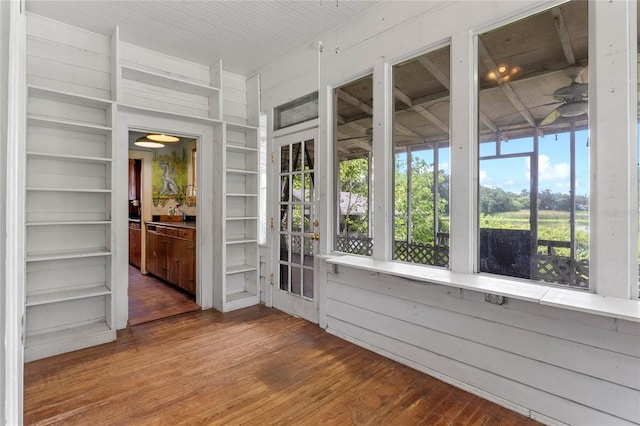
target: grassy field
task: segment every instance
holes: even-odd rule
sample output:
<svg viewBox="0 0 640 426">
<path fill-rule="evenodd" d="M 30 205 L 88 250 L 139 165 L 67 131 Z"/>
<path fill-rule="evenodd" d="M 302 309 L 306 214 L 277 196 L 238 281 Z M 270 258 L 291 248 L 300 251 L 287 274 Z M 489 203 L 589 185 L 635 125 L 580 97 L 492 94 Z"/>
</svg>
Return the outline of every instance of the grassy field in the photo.
<svg viewBox="0 0 640 426">
<path fill-rule="evenodd" d="M 544 210 L 538 212 L 538 239 L 558 241 L 570 241 L 570 215 L 568 211 L 548 211 Z M 480 227 L 484 228 L 524 230 L 530 229 L 530 214 L 529 210 L 522 210 L 513 212 L 504 212 L 491 215 L 481 215 L 480 220 Z M 589 211 L 580 211 L 576 213 L 576 254 L 578 259 L 588 259 L 589 253 Z M 568 249 L 557 249 L 557 253 L 561 255 L 568 255 Z"/>
</svg>

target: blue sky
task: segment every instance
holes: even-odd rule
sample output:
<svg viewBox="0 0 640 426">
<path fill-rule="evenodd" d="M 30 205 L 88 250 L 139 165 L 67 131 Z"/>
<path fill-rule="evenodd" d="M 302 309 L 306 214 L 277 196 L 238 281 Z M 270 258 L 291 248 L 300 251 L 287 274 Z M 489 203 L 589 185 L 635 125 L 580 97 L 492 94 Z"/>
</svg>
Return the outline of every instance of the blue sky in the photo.
<svg viewBox="0 0 640 426">
<path fill-rule="evenodd" d="M 539 138 L 539 192 L 548 189 L 555 193 L 569 193 L 570 183 L 570 158 L 569 133 L 565 132 L 557 135 L 549 135 Z M 508 159 L 490 160 L 482 160 L 480 164 L 480 179 L 481 185 L 501 188 L 506 191 L 516 193 L 530 189 L 530 170 L 529 157 L 521 157 Z M 576 195 L 588 195 L 589 187 L 589 160 L 587 142 L 588 130 L 576 132 Z M 524 152 L 531 152 L 533 148 L 533 138 L 524 138 L 502 142 L 501 149 L 502 154 L 510 154 Z M 440 149 L 440 168 L 449 173 L 449 156 L 448 149 Z M 432 150 L 416 151 L 413 155 L 424 159 L 428 165 L 434 162 Z M 495 144 L 485 143 L 480 146 L 480 155 L 495 155 Z"/>
<path fill-rule="evenodd" d="M 569 132 L 553 135 L 549 135 L 539 138 L 539 192 L 548 189 L 555 193 L 569 193 L 570 181 L 570 163 Z M 517 158 L 494 160 L 483 160 L 480 164 L 480 181 L 482 185 L 501 188 L 510 192 L 519 193 L 524 189 L 529 190 L 530 174 L 529 157 L 523 157 Z M 589 187 L 589 162 L 587 142 L 588 131 L 576 131 L 576 195 L 588 195 Z M 532 140 L 529 138 L 502 142 L 501 150 L 503 154 L 508 153 L 526 152 L 532 150 Z M 480 155 L 490 155 L 494 153 L 494 149 L 488 144 L 482 144 Z"/>
</svg>

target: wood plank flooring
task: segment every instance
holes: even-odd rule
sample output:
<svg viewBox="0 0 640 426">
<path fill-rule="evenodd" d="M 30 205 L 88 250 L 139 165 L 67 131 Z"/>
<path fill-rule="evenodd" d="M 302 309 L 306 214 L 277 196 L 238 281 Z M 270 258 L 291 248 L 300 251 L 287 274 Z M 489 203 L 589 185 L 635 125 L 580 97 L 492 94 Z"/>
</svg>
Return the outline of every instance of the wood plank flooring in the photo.
<svg viewBox="0 0 640 426">
<path fill-rule="evenodd" d="M 199 311 L 147 323 L 119 331 L 116 342 L 29 363 L 25 367 L 24 388 L 25 424 L 106 425 L 240 425 L 356 425 L 536 425 L 536 422 L 331 335 L 313 324 L 266 307 L 258 306 L 225 314 L 213 310 Z"/>
<path fill-rule="evenodd" d="M 150 275 L 141 275 L 140 270 L 133 266 L 129 265 L 129 312 L 128 325 L 131 326 L 158 319 L 193 311 L 201 309 L 195 302 L 195 298 Z"/>
</svg>

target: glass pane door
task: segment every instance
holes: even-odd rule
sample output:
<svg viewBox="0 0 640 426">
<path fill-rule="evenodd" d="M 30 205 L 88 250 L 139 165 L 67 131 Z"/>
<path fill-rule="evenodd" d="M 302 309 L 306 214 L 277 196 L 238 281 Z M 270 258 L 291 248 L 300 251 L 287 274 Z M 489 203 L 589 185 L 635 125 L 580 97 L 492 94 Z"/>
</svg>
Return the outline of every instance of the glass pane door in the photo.
<svg viewBox="0 0 640 426">
<path fill-rule="evenodd" d="M 315 178 L 314 174 L 315 160 L 315 130 L 276 139 L 274 146 L 278 155 L 276 160 L 279 165 L 276 190 L 280 193 L 277 208 L 278 220 L 277 233 L 277 276 L 274 284 L 273 301 L 274 307 L 302 317 L 314 322 L 318 322 L 316 292 L 314 280 L 315 264 L 314 254 L 317 245 L 319 224 L 315 215 Z"/>
</svg>

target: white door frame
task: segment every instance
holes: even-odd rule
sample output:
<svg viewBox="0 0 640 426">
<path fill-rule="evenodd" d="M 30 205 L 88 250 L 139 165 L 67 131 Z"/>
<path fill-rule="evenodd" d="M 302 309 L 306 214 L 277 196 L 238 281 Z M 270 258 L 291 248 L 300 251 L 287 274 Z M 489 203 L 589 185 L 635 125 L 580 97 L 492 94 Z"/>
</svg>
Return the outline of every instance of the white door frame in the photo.
<svg viewBox="0 0 640 426">
<path fill-rule="evenodd" d="M 273 281 L 270 286 L 269 298 L 271 306 L 293 315 L 301 317 L 315 323 L 319 323 L 319 296 L 318 292 L 319 274 L 319 245 L 317 241 L 313 242 L 314 259 L 313 264 L 313 274 L 314 280 L 313 301 L 299 297 L 286 294 L 279 290 L 280 257 L 279 248 L 280 212 L 279 208 L 280 196 L 280 164 L 274 160 L 272 171 L 271 181 L 271 215 L 274 225 L 270 229 L 270 240 Z M 318 150 L 318 127 L 302 129 L 296 129 L 285 134 L 280 134 L 273 137 L 271 145 L 275 160 L 280 158 L 279 152 L 281 144 L 310 140 L 314 140 L 314 218 L 318 218 L 318 196 L 320 192 L 318 184 Z M 316 228 L 318 233 L 324 227 L 320 226 Z"/>
<path fill-rule="evenodd" d="M 214 128 L 210 125 L 176 120 L 139 112 L 119 111 L 118 117 L 117 156 L 113 173 L 116 173 L 116 189 L 113 201 L 116 206 L 116 276 L 114 281 L 116 329 L 126 328 L 128 317 L 128 208 L 126 204 L 128 185 L 128 174 L 124 171 L 128 164 L 128 135 L 130 130 L 146 130 L 162 131 L 169 134 L 173 133 L 196 138 L 199 152 L 197 157 L 198 183 L 199 188 L 208 188 L 198 192 L 197 206 L 196 267 L 196 303 L 203 309 L 213 308 L 213 269 L 211 260 L 214 255 L 212 230 L 213 226 L 213 194 L 215 185 L 220 185 L 220 182 L 214 182 L 214 172 L 212 167 L 200 167 L 203 161 L 213 165 L 214 148 Z"/>
</svg>

